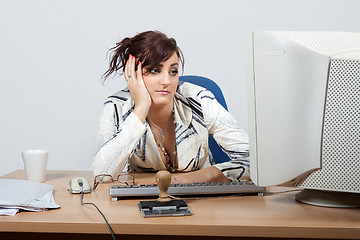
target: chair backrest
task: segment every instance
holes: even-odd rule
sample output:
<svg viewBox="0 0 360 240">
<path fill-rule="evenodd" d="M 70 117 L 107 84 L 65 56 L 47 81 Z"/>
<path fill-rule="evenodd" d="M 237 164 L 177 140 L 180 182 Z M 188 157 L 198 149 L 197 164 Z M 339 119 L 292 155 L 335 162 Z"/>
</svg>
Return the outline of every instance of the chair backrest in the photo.
<svg viewBox="0 0 360 240">
<path fill-rule="evenodd" d="M 220 88 L 215 82 L 208 78 L 204 77 L 191 75 L 186 75 L 188 76 L 180 76 L 180 81 L 192 83 L 205 88 L 213 93 L 218 102 L 227 110 L 228 110 L 223 94 Z M 222 150 L 212 136 L 213 135 L 209 135 L 209 147 L 212 154 L 216 163 L 226 162 L 230 160 L 229 158 Z"/>
</svg>

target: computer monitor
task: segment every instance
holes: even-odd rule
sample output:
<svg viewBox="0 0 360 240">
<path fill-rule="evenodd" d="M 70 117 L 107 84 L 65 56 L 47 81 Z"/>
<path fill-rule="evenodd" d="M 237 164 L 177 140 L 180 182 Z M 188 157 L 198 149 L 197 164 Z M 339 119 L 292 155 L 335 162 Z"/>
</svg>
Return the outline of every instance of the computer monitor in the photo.
<svg viewBox="0 0 360 240">
<path fill-rule="evenodd" d="M 330 32 L 251 32 L 249 40 L 250 60 L 248 86 L 249 132 L 250 143 L 251 179 L 256 185 L 263 186 L 281 185 L 301 187 L 305 189 L 296 195 L 297 200 L 311 204 L 323 206 L 360 207 L 360 33 Z"/>
</svg>

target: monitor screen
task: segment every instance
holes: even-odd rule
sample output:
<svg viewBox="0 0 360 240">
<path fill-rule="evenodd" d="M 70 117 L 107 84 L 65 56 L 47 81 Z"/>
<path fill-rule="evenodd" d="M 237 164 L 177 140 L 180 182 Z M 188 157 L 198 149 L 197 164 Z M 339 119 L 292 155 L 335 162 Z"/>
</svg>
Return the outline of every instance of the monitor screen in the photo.
<svg viewBox="0 0 360 240">
<path fill-rule="evenodd" d="M 252 32 L 249 38 L 249 68 L 248 89 L 251 177 L 254 183 L 260 186 L 284 185 L 289 186 L 298 186 L 306 189 L 340 193 L 360 193 L 360 82 L 360 33 L 330 32 Z"/>
</svg>

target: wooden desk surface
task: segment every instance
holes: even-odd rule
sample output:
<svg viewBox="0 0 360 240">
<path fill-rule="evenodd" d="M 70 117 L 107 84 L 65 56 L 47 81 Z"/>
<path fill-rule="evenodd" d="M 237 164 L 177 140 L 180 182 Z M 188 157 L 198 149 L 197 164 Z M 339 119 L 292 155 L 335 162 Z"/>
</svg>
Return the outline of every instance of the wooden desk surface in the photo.
<svg viewBox="0 0 360 240">
<path fill-rule="evenodd" d="M 256 196 L 243 196 L 224 198 L 185 200 L 195 215 L 180 217 L 143 218 L 137 206 L 139 200 L 133 199 L 113 202 L 108 193 L 111 184 L 100 184 L 95 191 L 84 196 L 84 202 L 93 202 L 103 211 L 116 234 L 161 235 L 202 236 L 242 237 L 305 238 L 352 239 L 360 239 L 360 209 L 341 209 L 317 207 L 299 203 L 295 201 L 295 192 L 280 193 L 262 197 Z M 80 205 L 80 194 L 71 194 L 68 190 L 68 184 L 71 178 L 77 176 L 85 176 L 92 185 L 93 177 L 92 173 L 87 171 L 47 171 L 46 183 L 54 186 L 55 200 L 62 208 L 43 212 L 21 212 L 14 216 L 0 216 L 0 232 L 35 232 L 108 234 L 108 230 L 100 214 L 90 205 Z M 136 184 L 154 182 L 153 174 L 136 174 Z M 12 178 L 25 179 L 25 174 L 23 170 L 19 170 L 1 177 L 5 178 Z M 288 190 L 285 188 L 270 188 L 271 191 Z"/>
</svg>

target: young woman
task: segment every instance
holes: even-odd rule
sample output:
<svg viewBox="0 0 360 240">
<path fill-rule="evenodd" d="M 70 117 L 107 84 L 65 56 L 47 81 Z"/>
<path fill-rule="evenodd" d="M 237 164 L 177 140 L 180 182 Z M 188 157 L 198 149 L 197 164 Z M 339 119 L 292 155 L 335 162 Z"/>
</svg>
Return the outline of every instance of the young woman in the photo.
<svg viewBox="0 0 360 240">
<path fill-rule="evenodd" d="M 125 170 L 140 172 L 154 172 L 164 169 L 181 173 L 172 178 L 172 183 L 238 181 L 242 179 L 249 179 L 249 162 L 248 139 L 247 134 L 237 126 L 236 122 L 230 114 L 218 103 L 210 91 L 195 85 L 188 83 L 179 82 L 179 68 L 183 68 L 183 56 L 175 40 L 158 31 L 149 31 L 138 34 L 131 38 L 126 38 L 112 48 L 112 54 L 108 71 L 104 75 L 105 79 L 112 74 L 120 71 L 124 74 L 127 84 L 127 88 L 106 99 L 100 120 L 98 132 L 98 147 L 92 163 L 94 175 L 109 174 L 115 177 Z M 222 148 L 230 156 L 231 161 L 219 164 L 214 164 L 208 145 L 208 135 L 212 133 L 214 138 Z"/>
</svg>

